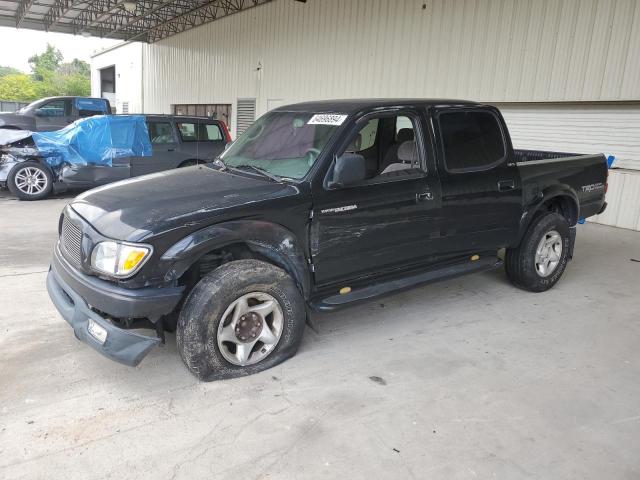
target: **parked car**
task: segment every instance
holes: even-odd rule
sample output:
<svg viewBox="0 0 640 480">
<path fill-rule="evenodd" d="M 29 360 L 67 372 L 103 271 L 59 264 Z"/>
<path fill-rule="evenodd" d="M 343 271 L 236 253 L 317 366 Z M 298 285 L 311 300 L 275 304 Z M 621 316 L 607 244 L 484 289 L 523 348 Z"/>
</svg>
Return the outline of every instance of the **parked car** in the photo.
<svg viewBox="0 0 640 480">
<path fill-rule="evenodd" d="M 546 291 L 558 282 L 573 254 L 577 221 L 604 211 L 608 166 L 604 156 L 513 150 L 505 121 L 496 107 L 469 102 L 437 100 L 355 100 L 311 102 L 281 107 L 262 116 L 212 164 L 157 174 L 84 193 L 64 208 L 47 283 L 49 294 L 58 311 L 73 327 L 76 337 L 107 357 L 134 366 L 163 339 L 164 331 L 177 329 L 177 348 L 187 368 L 200 379 L 209 380 L 250 374 L 269 368 L 294 355 L 300 342 L 309 310 L 326 311 L 438 280 L 500 267 L 502 248 L 508 277 L 517 286 L 533 292 Z M 158 337 L 129 332 L 128 328 L 154 328 Z"/>
<path fill-rule="evenodd" d="M 210 162 L 223 151 L 230 139 L 228 130 L 224 122 L 204 117 L 195 117 L 160 115 L 146 115 L 146 121 L 152 148 L 152 156 L 130 156 L 113 158 L 110 165 L 90 163 L 86 164 L 74 164 L 65 162 L 52 166 L 45 155 L 40 154 L 32 141 L 28 138 L 10 144 L 4 147 L 5 153 L 0 156 L 0 187 L 8 187 L 11 192 L 22 200 L 38 200 L 46 198 L 52 192 L 58 193 L 70 189 L 86 189 L 129 178 L 160 171 Z M 16 146 L 21 147 L 16 154 Z"/>
<path fill-rule="evenodd" d="M 60 129 L 79 119 L 97 115 L 111 114 L 111 107 L 108 100 L 100 98 L 65 96 L 49 97 L 35 101 L 13 113 L 0 113 L 0 128 L 20 130 L 39 131 L 51 131 Z"/>
</svg>

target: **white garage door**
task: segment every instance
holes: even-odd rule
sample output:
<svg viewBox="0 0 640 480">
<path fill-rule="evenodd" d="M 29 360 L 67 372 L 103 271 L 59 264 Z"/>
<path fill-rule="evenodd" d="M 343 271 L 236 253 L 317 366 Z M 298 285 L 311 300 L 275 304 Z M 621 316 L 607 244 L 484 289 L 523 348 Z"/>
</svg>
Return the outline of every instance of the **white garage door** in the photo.
<svg viewBox="0 0 640 480">
<path fill-rule="evenodd" d="M 616 156 L 615 167 L 640 170 L 640 105 L 498 105 L 504 116 L 510 131 L 513 143 L 515 148 L 531 149 L 585 153 L 603 153 Z"/>
</svg>

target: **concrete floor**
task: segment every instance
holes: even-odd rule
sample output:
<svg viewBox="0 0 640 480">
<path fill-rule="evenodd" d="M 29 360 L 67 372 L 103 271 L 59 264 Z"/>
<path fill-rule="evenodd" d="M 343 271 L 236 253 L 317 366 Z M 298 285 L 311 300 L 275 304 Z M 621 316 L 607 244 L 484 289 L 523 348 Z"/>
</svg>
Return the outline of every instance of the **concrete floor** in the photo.
<svg viewBox="0 0 640 480">
<path fill-rule="evenodd" d="M 33 203 L 15 201 L 3 191 L 0 202 L 0 478 L 85 479 L 103 478 L 310 479 L 446 478 L 635 479 L 640 478 L 640 270 L 640 253 L 640 233 L 589 224 L 579 227 L 575 257 L 560 283 L 550 292 L 535 295 L 512 288 L 501 271 L 475 275 L 418 289 L 332 314 L 318 315 L 319 333 L 308 330 L 298 355 L 279 367 L 248 378 L 206 384 L 197 382 L 183 367 L 176 352 L 175 337 L 170 335 L 167 345 L 152 352 L 138 368 L 128 368 L 109 361 L 77 341 L 49 302 L 44 282 L 59 212 L 69 197 Z"/>
</svg>

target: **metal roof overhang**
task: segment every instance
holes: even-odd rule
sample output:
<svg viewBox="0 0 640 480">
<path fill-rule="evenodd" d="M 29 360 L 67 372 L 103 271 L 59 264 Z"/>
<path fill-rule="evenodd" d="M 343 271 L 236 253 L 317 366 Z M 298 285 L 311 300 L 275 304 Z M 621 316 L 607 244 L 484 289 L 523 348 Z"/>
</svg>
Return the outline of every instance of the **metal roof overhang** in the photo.
<svg viewBox="0 0 640 480">
<path fill-rule="evenodd" d="M 0 26 L 4 26 L 29 29 L 135 41 L 154 42 L 241 11 L 272 1 L 270 0 L 0 0 Z"/>
</svg>

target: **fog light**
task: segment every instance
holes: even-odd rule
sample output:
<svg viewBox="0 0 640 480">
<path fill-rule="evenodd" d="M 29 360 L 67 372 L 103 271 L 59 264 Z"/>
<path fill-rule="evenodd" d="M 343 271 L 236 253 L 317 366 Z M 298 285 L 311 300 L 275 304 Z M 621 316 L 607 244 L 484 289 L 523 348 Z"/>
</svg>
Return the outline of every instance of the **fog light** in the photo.
<svg viewBox="0 0 640 480">
<path fill-rule="evenodd" d="M 87 328 L 90 335 L 100 343 L 104 344 L 107 338 L 107 330 L 98 324 L 98 323 L 91 319 L 89 320 Z"/>
</svg>

